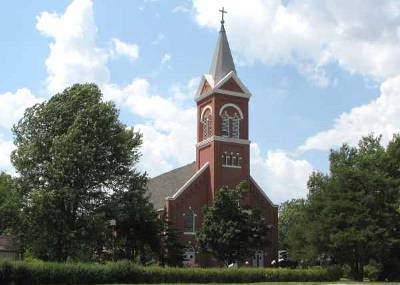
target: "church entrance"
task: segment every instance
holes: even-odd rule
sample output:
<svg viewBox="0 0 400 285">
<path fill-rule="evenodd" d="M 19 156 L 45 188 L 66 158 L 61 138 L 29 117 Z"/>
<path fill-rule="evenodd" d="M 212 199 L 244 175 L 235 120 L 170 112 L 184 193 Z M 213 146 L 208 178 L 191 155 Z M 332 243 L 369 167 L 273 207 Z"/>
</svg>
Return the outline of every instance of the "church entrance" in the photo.
<svg viewBox="0 0 400 285">
<path fill-rule="evenodd" d="M 191 267 L 195 265 L 195 251 L 193 247 L 189 247 L 185 249 L 184 256 L 184 260 L 183 262 L 185 266 L 187 266 Z"/>
<path fill-rule="evenodd" d="M 258 250 L 253 257 L 253 267 L 264 267 L 264 252 L 262 250 Z"/>
</svg>

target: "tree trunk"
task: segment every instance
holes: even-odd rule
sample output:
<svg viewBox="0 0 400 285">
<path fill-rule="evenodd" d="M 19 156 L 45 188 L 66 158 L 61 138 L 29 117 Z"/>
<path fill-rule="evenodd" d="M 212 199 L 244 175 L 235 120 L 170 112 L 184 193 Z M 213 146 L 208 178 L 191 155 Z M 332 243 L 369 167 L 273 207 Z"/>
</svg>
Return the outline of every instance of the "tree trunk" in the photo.
<svg viewBox="0 0 400 285">
<path fill-rule="evenodd" d="M 351 265 L 351 276 L 353 280 L 361 282 L 363 281 L 364 270 L 363 269 L 363 264 L 362 262 L 357 260 L 358 261 L 354 261 Z"/>
</svg>

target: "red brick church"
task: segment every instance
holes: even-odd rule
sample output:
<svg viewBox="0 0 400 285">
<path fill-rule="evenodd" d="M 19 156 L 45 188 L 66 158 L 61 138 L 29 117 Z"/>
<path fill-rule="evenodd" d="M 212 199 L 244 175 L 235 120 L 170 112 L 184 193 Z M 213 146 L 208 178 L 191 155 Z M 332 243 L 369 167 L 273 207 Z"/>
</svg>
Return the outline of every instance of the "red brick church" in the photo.
<svg viewBox="0 0 400 285">
<path fill-rule="evenodd" d="M 182 242 L 186 246 L 185 261 L 186 265 L 210 266 L 217 265 L 216 260 L 206 255 L 199 253 L 196 244 L 196 232 L 202 227 L 204 205 L 211 205 L 216 191 L 223 186 L 235 187 L 240 181 L 247 181 L 250 187 L 246 203 L 260 209 L 266 222 L 270 225 L 269 242 L 265 247 L 260 249 L 253 258 L 249 258 L 248 263 L 254 267 L 270 266 L 272 260 L 277 259 L 277 230 L 278 208 L 250 175 L 249 124 L 248 106 L 251 93 L 238 77 L 227 38 L 223 19 L 209 73 L 203 76 L 195 98 L 197 105 L 197 128 L 196 161 L 151 179 L 148 186 L 154 206 L 165 213 L 174 226 L 182 232 Z"/>
</svg>

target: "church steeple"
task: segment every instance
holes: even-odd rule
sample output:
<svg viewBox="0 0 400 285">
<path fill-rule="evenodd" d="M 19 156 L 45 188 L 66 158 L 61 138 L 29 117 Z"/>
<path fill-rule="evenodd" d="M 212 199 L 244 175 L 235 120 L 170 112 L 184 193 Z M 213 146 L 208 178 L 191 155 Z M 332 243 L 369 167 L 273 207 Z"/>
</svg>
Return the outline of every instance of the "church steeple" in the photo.
<svg viewBox="0 0 400 285">
<path fill-rule="evenodd" d="M 213 78 L 215 83 L 219 82 L 222 78 L 232 71 L 236 73 L 235 67 L 232 56 L 225 30 L 224 23 L 224 13 L 228 13 L 223 9 L 219 11 L 222 13 L 221 27 L 218 38 L 216 47 L 214 53 L 210 69 L 210 73 Z"/>
</svg>

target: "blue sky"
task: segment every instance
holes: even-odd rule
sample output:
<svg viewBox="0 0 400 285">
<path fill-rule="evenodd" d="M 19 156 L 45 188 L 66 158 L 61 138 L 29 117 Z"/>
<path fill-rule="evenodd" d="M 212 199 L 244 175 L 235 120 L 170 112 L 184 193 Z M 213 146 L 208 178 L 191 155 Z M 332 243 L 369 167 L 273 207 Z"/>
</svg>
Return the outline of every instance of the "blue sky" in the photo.
<svg viewBox="0 0 400 285">
<path fill-rule="evenodd" d="M 4 1 L 0 14 L 0 168 L 13 173 L 8 157 L 13 148 L 10 128 L 22 115 L 25 108 L 48 98 L 53 94 L 76 82 L 97 82 L 102 89 L 106 100 L 113 100 L 121 110 L 121 120 L 145 133 L 141 168 L 153 176 L 194 160 L 195 126 L 195 106 L 193 96 L 202 75 L 208 71 L 219 27 L 218 9 L 223 6 L 227 9 L 226 28 L 239 76 L 253 94 L 250 103 L 250 131 L 253 175 L 274 202 L 278 203 L 287 199 L 305 196 L 307 176 L 314 169 L 327 171 L 329 150 L 345 142 L 353 144 L 362 136 L 371 132 L 382 133 L 385 142 L 400 129 L 399 102 L 400 80 L 397 76 L 400 70 L 400 7 L 398 1 L 299 1 L 257 0 L 242 1 L 222 0 L 146 0 L 124 1 L 86 0 L 64 1 Z"/>
</svg>

